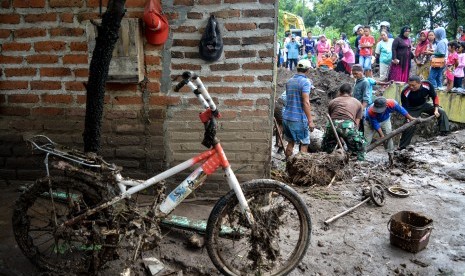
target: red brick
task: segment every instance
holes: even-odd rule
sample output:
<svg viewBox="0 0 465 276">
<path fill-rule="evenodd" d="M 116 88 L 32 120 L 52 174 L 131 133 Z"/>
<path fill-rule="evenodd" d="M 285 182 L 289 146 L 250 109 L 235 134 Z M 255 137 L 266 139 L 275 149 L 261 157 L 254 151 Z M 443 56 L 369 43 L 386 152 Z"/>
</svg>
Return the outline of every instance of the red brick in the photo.
<svg viewBox="0 0 465 276">
<path fill-rule="evenodd" d="M 236 31 L 251 30 L 255 30 L 257 27 L 256 23 L 227 23 L 223 26 L 229 31 Z"/>
<path fill-rule="evenodd" d="M 6 9 L 10 8 L 10 0 L 1 0 L 0 3 L 0 7 L 4 9 Z"/>
<path fill-rule="evenodd" d="M 138 86 L 137 84 L 133 84 L 115 83 L 108 83 L 107 82 L 106 87 L 108 90 L 117 91 L 134 91 L 134 92 L 138 90 Z"/>
<path fill-rule="evenodd" d="M 31 90 L 60 90 L 61 88 L 61 82 L 51 81 L 32 81 L 30 82 L 31 88 Z"/>
<path fill-rule="evenodd" d="M 228 99 L 224 100 L 224 105 L 231 106 L 253 106 L 254 104 L 253 100 L 239 99 L 238 100 L 232 99 Z"/>
<path fill-rule="evenodd" d="M 244 69 L 259 70 L 271 70 L 273 69 L 273 65 L 270 61 L 269 63 L 247 63 L 242 65 L 243 70 Z"/>
<path fill-rule="evenodd" d="M 173 3 L 176 6 L 193 6 L 194 4 L 194 0 L 174 0 Z"/>
<path fill-rule="evenodd" d="M 34 56 L 30 56 L 26 57 L 27 62 L 30 64 L 50 64 L 57 63 L 58 61 L 58 56 L 52 55 L 32 55 Z"/>
<path fill-rule="evenodd" d="M 87 52 L 88 48 L 88 46 L 86 42 L 71 42 L 70 45 L 70 50 L 73 51 L 83 51 Z"/>
<path fill-rule="evenodd" d="M 57 17 L 57 14 L 55 13 L 44 13 L 40 14 L 28 14 L 24 16 L 25 23 L 26 22 L 30 23 L 41 22 L 52 22 L 56 21 Z"/>
<path fill-rule="evenodd" d="M 49 0 L 49 4 L 51 8 L 72 7 L 83 7 L 83 0 Z"/>
<path fill-rule="evenodd" d="M 181 64 L 173 64 L 171 65 L 173 70 L 185 70 L 200 71 L 201 69 L 201 65 L 196 64 L 192 64 L 185 63 Z"/>
<path fill-rule="evenodd" d="M 64 13 L 60 14 L 61 23 L 62 22 L 67 23 L 73 23 L 74 19 L 74 14 L 70 13 Z"/>
<path fill-rule="evenodd" d="M 8 95 L 8 102 L 11 103 L 35 103 L 39 102 L 39 96 L 37 95 L 30 95 L 32 94 L 26 95 L 19 95 L 16 94 L 12 95 Z"/>
<path fill-rule="evenodd" d="M 223 79 L 219 76 L 202 76 L 202 81 L 206 83 L 207 82 L 221 82 L 222 80 Z"/>
<path fill-rule="evenodd" d="M 142 11 L 133 11 L 135 10 L 127 12 L 126 11 L 125 16 L 127 18 L 143 18 L 144 12 Z"/>
<path fill-rule="evenodd" d="M 15 56 L 6 56 L 0 55 L 0 64 L 18 64 L 22 63 L 23 59 L 23 57 Z"/>
<path fill-rule="evenodd" d="M 256 57 L 256 53 L 257 54 L 255 50 L 240 50 L 236 51 L 225 51 L 225 58 L 229 59 L 230 58 L 251 58 Z"/>
<path fill-rule="evenodd" d="M 55 116 L 64 115 L 64 109 L 62 108 L 43 107 L 37 107 L 39 108 L 35 108 L 31 109 L 31 115 L 52 116 Z"/>
<path fill-rule="evenodd" d="M 41 52 L 58 51 L 62 51 L 66 49 L 66 42 L 62 41 L 43 41 L 41 42 L 35 42 L 34 44 L 34 48 L 36 52 Z"/>
<path fill-rule="evenodd" d="M 90 12 L 92 13 L 79 13 L 77 16 L 77 20 L 80 22 L 87 20 L 94 19 L 99 19 L 99 13 L 95 12 Z"/>
<path fill-rule="evenodd" d="M 13 7 L 16 8 L 44 8 L 45 6 L 45 0 L 13 0 Z"/>
<path fill-rule="evenodd" d="M 116 105 L 133 105 L 138 104 L 136 105 L 142 104 L 142 98 L 140 97 L 122 96 L 117 96 L 113 99 L 112 103 Z"/>
<path fill-rule="evenodd" d="M 71 70 L 68 68 L 41 68 L 40 70 L 40 74 L 41 76 L 54 77 L 70 76 L 71 74 Z"/>
<path fill-rule="evenodd" d="M 84 33 L 84 29 L 80 28 L 52 28 L 54 29 L 50 29 L 50 36 L 82 36 Z"/>
<path fill-rule="evenodd" d="M 175 12 L 165 12 L 165 14 L 167 17 L 169 21 L 175 20 L 179 18 L 179 13 Z"/>
<path fill-rule="evenodd" d="M 30 110 L 29 108 L 19 107 L 12 107 L 0 106 L 0 113 L 1 115 L 10 116 L 26 116 L 30 115 Z"/>
<path fill-rule="evenodd" d="M 232 37 L 228 38 L 224 38 L 223 41 L 224 45 L 241 45 L 241 41 L 240 38 L 237 38 Z"/>
<path fill-rule="evenodd" d="M 223 19 L 232 18 L 236 18 L 241 16 L 239 15 L 241 15 L 239 10 L 221 10 L 223 11 L 219 11 L 212 13 L 216 16 L 215 17 Z"/>
<path fill-rule="evenodd" d="M 70 95 L 60 95 L 42 94 L 41 97 L 43 103 L 70 103 L 73 101 L 73 97 Z"/>
<path fill-rule="evenodd" d="M 147 55 L 145 57 L 145 63 L 148 65 L 160 65 L 161 63 L 161 57 L 157 56 L 153 56 Z"/>
<path fill-rule="evenodd" d="M 275 4 L 276 2 L 276 0 L 259 0 L 259 3 L 262 4 Z"/>
<path fill-rule="evenodd" d="M 232 3 L 230 4 L 239 3 L 255 3 L 258 1 L 254 0 L 224 0 L 224 3 Z"/>
<path fill-rule="evenodd" d="M 5 42 L 2 46 L 2 51 L 26 51 L 30 50 L 32 44 L 28 43 L 9 42 Z"/>
<path fill-rule="evenodd" d="M 242 16 L 245 17 L 268 17 L 273 18 L 275 15 L 275 11 L 274 9 L 270 9 L 264 10 L 265 9 L 261 9 L 259 10 L 243 10 L 242 12 Z"/>
<path fill-rule="evenodd" d="M 86 91 L 86 87 L 85 87 L 83 82 L 75 81 L 77 82 L 66 82 L 65 85 L 65 89 L 68 91 Z"/>
<path fill-rule="evenodd" d="M 160 91 L 160 87 L 161 87 L 159 82 L 151 82 L 147 84 L 147 90 L 151 92 L 152 93 L 159 93 Z"/>
<path fill-rule="evenodd" d="M 185 58 L 196 59 L 200 59 L 200 55 L 198 51 L 196 52 L 185 52 L 184 55 L 185 53 Z"/>
<path fill-rule="evenodd" d="M 210 70 L 213 71 L 231 71 L 240 69 L 240 65 L 236 63 L 232 63 L 230 64 L 214 64 L 210 65 Z"/>
<path fill-rule="evenodd" d="M 86 109 L 84 108 L 67 108 L 66 111 L 66 115 L 70 116 L 81 117 L 85 117 L 86 111 Z"/>
<path fill-rule="evenodd" d="M 191 47 L 195 47 L 199 45 L 199 40 L 189 39 L 174 39 L 173 42 L 173 46 L 182 46 Z"/>
<path fill-rule="evenodd" d="M 242 87 L 242 93 L 253 94 L 271 94 L 273 91 L 271 87 Z"/>
<path fill-rule="evenodd" d="M 224 79 L 224 81 L 229 82 L 254 82 L 254 76 L 225 76 Z"/>
<path fill-rule="evenodd" d="M 87 64 L 88 62 L 88 55 L 67 55 L 63 56 L 63 64 Z"/>
<path fill-rule="evenodd" d="M 74 69 L 74 73 L 76 77 L 88 77 L 89 75 L 89 69 Z"/>
<path fill-rule="evenodd" d="M 99 7 L 100 0 L 87 0 L 87 7 Z M 103 0 L 102 2 L 102 6 L 105 7 L 107 7 L 108 3 L 108 0 Z"/>
<path fill-rule="evenodd" d="M 8 38 L 10 36 L 11 32 L 11 30 L 4 29 L 0 29 L 0 38 Z"/>
<path fill-rule="evenodd" d="M 6 68 L 5 70 L 5 74 L 7 77 L 24 76 L 32 76 L 36 75 L 37 69 L 35 68 Z"/>
<path fill-rule="evenodd" d="M 259 26 L 260 29 L 267 29 L 274 30 L 274 26 L 276 26 L 272 23 L 260 23 Z M 271 0 L 273 1 L 275 0 Z"/>
<path fill-rule="evenodd" d="M 221 4 L 221 0 L 199 0 L 198 4 L 199 3 L 201 5 L 214 5 Z"/>
<path fill-rule="evenodd" d="M 193 33 L 198 31 L 198 29 L 196 27 L 192 26 L 178 26 L 178 27 L 173 29 L 174 32 L 183 33 Z"/>
<path fill-rule="evenodd" d="M 8 90 L 23 89 L 27 89 L 28 87 L 28 82 L 26 81 L 0 81 L 0 90 Z"/>
<path fill-rule="evenodd" d="M 164 96 L 156 95 L 158 96 L 152 96 L 150 99 L 150 104 L 153 105 L 163 106 L 170 105 L 176 105 L 181 103 L 181 101 L 180 97 Z"/>
<path fill-rule="evenodd" d="M 258 44 L 271 43 L 271 45 L 274 41 L 274 37 L 272 36 L 260 36 L 258 37 L 245 37 L 242 39 L 243 45 L 249 45 Z"/>
<path fill-rule="evenodd" d="M 269 49 L 267 50 L 263 50 L 259 51 L 259 56 L 260 58 L 273 57 L 275 53 L 273 49 Z"/>
<path fill-rule="evenodd" d="M 161 77 L 162 73 L 160 70 L 149 70 L 148 74 L 147 72 L 147 77 L 151 79 L 159 79 Z"/>
<path fill-rule="evenodd" d="M 256 101 L 256 105 L 263 106 L 269 106 L 270 104 L 270 99 L 264 98 L 260 98 L 262 99 L 257 99 Z"/>
<path fill-rule="evenodd" d="M 20 15 L 18 14 L 2 14 L 0 17 L 0 24 L 16 24 L 20 23 Z"/>
<path fill-rule="evenodd" d="M 201 19 L 203 18 L 203 14 L 198 12 L 188 12 L 187 14 L 187 18 L 190 19 Z"/>
<path fill-rule="evenodd" d="M 128 8 L 143 8 L 145 6 L 146 0 L 126 0 L 125 7 Z"/>
<path fill-rule="evenodd" d="M 263 76 L 258 76 L 258 80 L 262 81 L 266 81 L 270 82 L 273 81 L 273 77 L 270 75 L 265 75 Z"/>
<path fill-rule="evenodd" d="M 209 86 L 208 89 L 210 93 L 237 93 L 239 92 L 239 88 L 237 87 L 231 87 L 219 86 L 221 87 Z"/>
<path fill-rule="evenodd" d="M 18 29 L 14 31 L 15 38 L 23 38 L 38 37 L 42 37 L 46 36 L 46 30 L 44 29 L 32 28 L 28 28 L 30 29 Z"/>
</svg>

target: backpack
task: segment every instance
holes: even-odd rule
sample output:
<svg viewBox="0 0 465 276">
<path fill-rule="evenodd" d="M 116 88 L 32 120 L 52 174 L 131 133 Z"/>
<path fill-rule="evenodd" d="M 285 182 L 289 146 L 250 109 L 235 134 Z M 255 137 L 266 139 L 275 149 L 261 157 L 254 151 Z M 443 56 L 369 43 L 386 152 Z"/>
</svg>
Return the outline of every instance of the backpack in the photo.
<svg viewBox="0 0 465 276">
<path fill-rule="evenodd" d="M 199 53 L 201 58 L 206 61 L 217 61 L 220 57 L 222 53 L 223 49 L 223 40 L 219 29 L 218 22 L 213 14 L 209 19 L 204 33 L 201 38 L 199 45 Z"/>
</svg>

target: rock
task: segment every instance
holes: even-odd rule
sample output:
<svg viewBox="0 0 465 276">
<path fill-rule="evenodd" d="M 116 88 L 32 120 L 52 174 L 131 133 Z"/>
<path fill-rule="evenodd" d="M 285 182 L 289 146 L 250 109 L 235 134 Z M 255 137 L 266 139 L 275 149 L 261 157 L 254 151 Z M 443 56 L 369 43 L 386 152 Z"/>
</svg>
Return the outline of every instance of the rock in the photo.
<svg viewBox="0 0 465 276">
<path fill-rule="evenodd" d="M 308 148 L 310 152 L 317 152 L 321 150 L 324 132 L 318 129 L 314 129 L 314 131 L 312 132 L 310 132 L 310 144 Z"/>
</svg>

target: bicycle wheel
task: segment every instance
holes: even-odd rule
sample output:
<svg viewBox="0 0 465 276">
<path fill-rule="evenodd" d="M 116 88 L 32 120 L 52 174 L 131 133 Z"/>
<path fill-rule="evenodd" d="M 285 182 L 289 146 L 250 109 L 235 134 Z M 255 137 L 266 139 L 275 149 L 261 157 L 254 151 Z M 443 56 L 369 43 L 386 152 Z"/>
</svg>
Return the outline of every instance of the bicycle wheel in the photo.
<svg viewBox="0 0 465 276">
<path fill-rule="evenodd" d="M 311 232 L 311 220 L 306 205 L 295 191 L 288 186 L 273 180 L 260 179 L 251 181 L 241 186 L 256 223 L 256 227 L 251 227 L 242 213 L 235 192 L 231 191 L 219 200 L 213 209 L 208 220 L 206 235 L 206 244 L 208 253 L 215 267 L 226 275 L 286 275 L 295 268 L 304 256 L 309 245 Z"/>
<path fill-rule="evenodd" d="M 21 194 L 15 205 L 15 209 L 12 217 L 13 231 L 17 242 L 22 251 L 35 265 L 44 270 L 56 272 L 68 272 L 72 273 L 87 272 L 94 270 L 102 263 L 107 250 L 113 250 L 108 243 L 114 244 L 117 240 L 114 234 L 105 235 L 104 232 L 112 233 L 113 223 L 109 217 L 109 209 L 97 213 L 71 226 L 57 227 L 63 222 L 103 202 L 104 198 L 102 188 L 95 185 L 91 185 L 79 179 L 60 176 L 40 179 L 29 189 Z"/>
</svg>

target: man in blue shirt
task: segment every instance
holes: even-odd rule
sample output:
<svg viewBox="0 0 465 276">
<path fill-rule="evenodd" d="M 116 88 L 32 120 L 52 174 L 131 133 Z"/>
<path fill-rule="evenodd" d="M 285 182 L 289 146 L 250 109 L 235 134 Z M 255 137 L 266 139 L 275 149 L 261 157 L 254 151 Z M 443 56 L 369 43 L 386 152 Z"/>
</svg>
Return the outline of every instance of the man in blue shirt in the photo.
<svg viewBox="0 0 465 276">
<path fill-rule="evenodd" d="M 297 143 L 301 143 L 300 152 L 308 152 L 308 146 L 310 142 L 309 130 L 312 132 L 315 127 L 312 120 L 309 96 L 311 91 L 311 83 L 306 74 L 311 66 L 310 61 L 306 60 L 300 60 L 297 65 L 297 72 L 286 84 L 286 105 L 283 111 L 283 131 L 284 137 L 288 144 L 285 152 L 286 158 L 292 155 L 294 145 Z"/>
<path fill-rule="evenodd" d="M 377 132 L 381 138 L 388 134 L 392 131 L 392 125 L 390 119 L 390 114 L 395 111 L 407 118 L 407 120 L 411 121 L 415 119 L 401 106 L 394 100 L 382 97 L 378 97 L 365 111 L 364 134 L 365 139 L 368 145 L 371 143 L 374 133 Z M 384 145 L 385 148 L 388 153 L 391 164 L 392 162 L 392 154 L 394 150 L 394 144 L 392 138 L 386 141 Z"/>
</svg>

